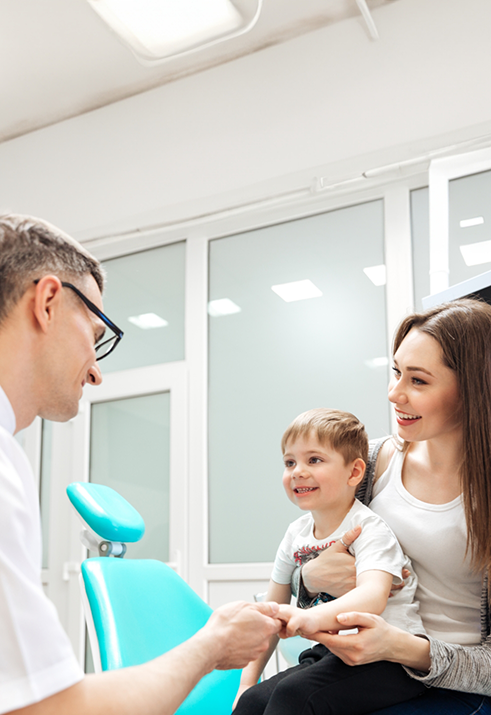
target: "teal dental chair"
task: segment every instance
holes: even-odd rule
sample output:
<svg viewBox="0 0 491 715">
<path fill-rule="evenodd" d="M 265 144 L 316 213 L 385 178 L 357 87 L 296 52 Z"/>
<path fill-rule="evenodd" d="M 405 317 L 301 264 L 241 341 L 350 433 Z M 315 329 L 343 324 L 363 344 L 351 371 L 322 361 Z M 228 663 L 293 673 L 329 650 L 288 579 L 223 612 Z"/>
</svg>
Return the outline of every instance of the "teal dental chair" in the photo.
<svg viewBox="0 0 491 715">
<path fill-rule="evenodd" d="M 99 553 L 99 557 L 89 558 L 82 563 L 80 581 L 85 614 L 94 663 L 96 672 L 115 669 L 144 663 L 170 650 L 191 637 L 206 623 L 212 612 L 211 608 L 168 566 L 157 560 L 128 560 L 123 558 L 128 544 L 139 541 L 144 534 L 145 526 L 142 517 L 125 499 L 109 487 L 88 483 L 72 483 L 67 488 L 67 494 L 83 526 L 80 539 L 86 547 Z M 234 699 L 239 686 L 241 670 L 219 671 L 215 670 L 201 680 L 177 711 L 181 715 L 230 715 Z"/>
</svg>

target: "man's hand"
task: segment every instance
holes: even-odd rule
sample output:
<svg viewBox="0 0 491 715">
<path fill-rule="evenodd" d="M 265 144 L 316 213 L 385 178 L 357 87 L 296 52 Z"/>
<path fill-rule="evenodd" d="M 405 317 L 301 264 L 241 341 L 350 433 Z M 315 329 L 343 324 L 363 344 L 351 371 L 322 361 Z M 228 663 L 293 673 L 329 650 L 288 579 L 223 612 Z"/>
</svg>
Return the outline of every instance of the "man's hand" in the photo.
<svg viewBox="0 0 491 715">
<path fill-rule="evenodd" d="M 347 593 L 356 586 L 356 574 L 354 557 L 349 553 L 347 548 L 338 540 L 328 548 L 322 551 L 317 558 L 313 559 L 305 564 L 302 569 L 302 577 L 304 585 L 309 594 L 313 596 L 321 592 L 326 592 L 337 598 Z M 357 526 L 343 535 L 343 541 L 348 547 L 354 542 L 361 532 L 361 526 Z"/>
<path fill-rule="evenodd" d="M 280 637 L 285 638 L 291 637 L 297 635 L 309 637 L 311 633 L 317 633 L 320 629 L 320 625 L 317 608 L 303 609 L 288 605 L 280 605 L 277 617 L 283 622 L 284 626 L 280 633 Z"/>
<path fill-rule="evenodd" d="M 271 636 L 276 634 L 281 630 L 282 622 L 276 618 L 279 607 L 276 603 L 262 603 L 252 604 L 244 602 L 236 602 L 220 607 L 214 612 L 201 632 L 210 641 L 215 644 L 214 653 L 216 658 L 214 668 L 219 669 L 228 669 L 243 668 L 251 661 L 257 659 L 268 647 Z M 210 659 L 213 660 L 213 656 L 210 652 Z"/>
</svg>

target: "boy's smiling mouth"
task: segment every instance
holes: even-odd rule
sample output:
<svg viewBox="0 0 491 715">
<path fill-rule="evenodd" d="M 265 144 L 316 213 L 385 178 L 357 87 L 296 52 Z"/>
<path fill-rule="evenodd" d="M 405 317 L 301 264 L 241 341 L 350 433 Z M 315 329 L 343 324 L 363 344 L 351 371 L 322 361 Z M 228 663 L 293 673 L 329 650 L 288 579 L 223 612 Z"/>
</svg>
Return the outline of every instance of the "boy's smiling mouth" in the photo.
<svg viewBox="0 0 491 715">
<path fill-rule="evenodd" d="M 292 490 L 297 494 L 302 494 L 311 492 L 319 488 L 317 487 L 297 487 Z"/>
</svg>

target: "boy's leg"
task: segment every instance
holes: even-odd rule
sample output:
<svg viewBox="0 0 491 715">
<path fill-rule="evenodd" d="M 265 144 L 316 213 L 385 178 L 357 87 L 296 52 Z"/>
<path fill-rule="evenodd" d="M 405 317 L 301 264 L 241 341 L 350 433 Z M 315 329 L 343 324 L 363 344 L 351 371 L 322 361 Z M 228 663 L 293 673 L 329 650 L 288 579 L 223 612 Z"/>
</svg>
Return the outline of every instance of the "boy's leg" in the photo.
<svg viewBox="0 0 491 715">
<path fill-rule="evenodd" d="M 323 646 L 319 645 L 301 654 L 301 665 L 288 671 L 288 676 L 276 682 L 263 715 L 360 715 L 403 702 L 426 692 L 426 688 L 420 682 L 410 678 L 400 665 L 384 661 L 360 666 L 347 666 Z"/>
<path fill-rule="evenodd" d="M 288 677 L 294 672 L 298 670 L 308 668 L 309 664 L 298 665 L 281 672 L 276 675 L 253 686 L 244 692 L 240 698 L 232 715 L 263 715 L 266 708 L 275 689 L 279 682 Z"/>
</svg>

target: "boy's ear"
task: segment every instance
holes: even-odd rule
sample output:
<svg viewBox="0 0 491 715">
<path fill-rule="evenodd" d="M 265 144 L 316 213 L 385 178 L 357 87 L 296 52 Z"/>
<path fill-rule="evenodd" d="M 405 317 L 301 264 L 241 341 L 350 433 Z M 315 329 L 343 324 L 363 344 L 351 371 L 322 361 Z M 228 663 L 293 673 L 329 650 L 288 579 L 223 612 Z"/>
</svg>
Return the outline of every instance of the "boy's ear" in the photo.
<svg viewBox="0 0 491 715">
<path fill-rule="evenodd" d="M 357 486 L 362 480 L 364 476 L 366 467 L 365 461 L 360 458 L 356 458 L 353 462 L 351 466 L 351 473 L 348 482 L 349 486 Z"/>
</svg>

